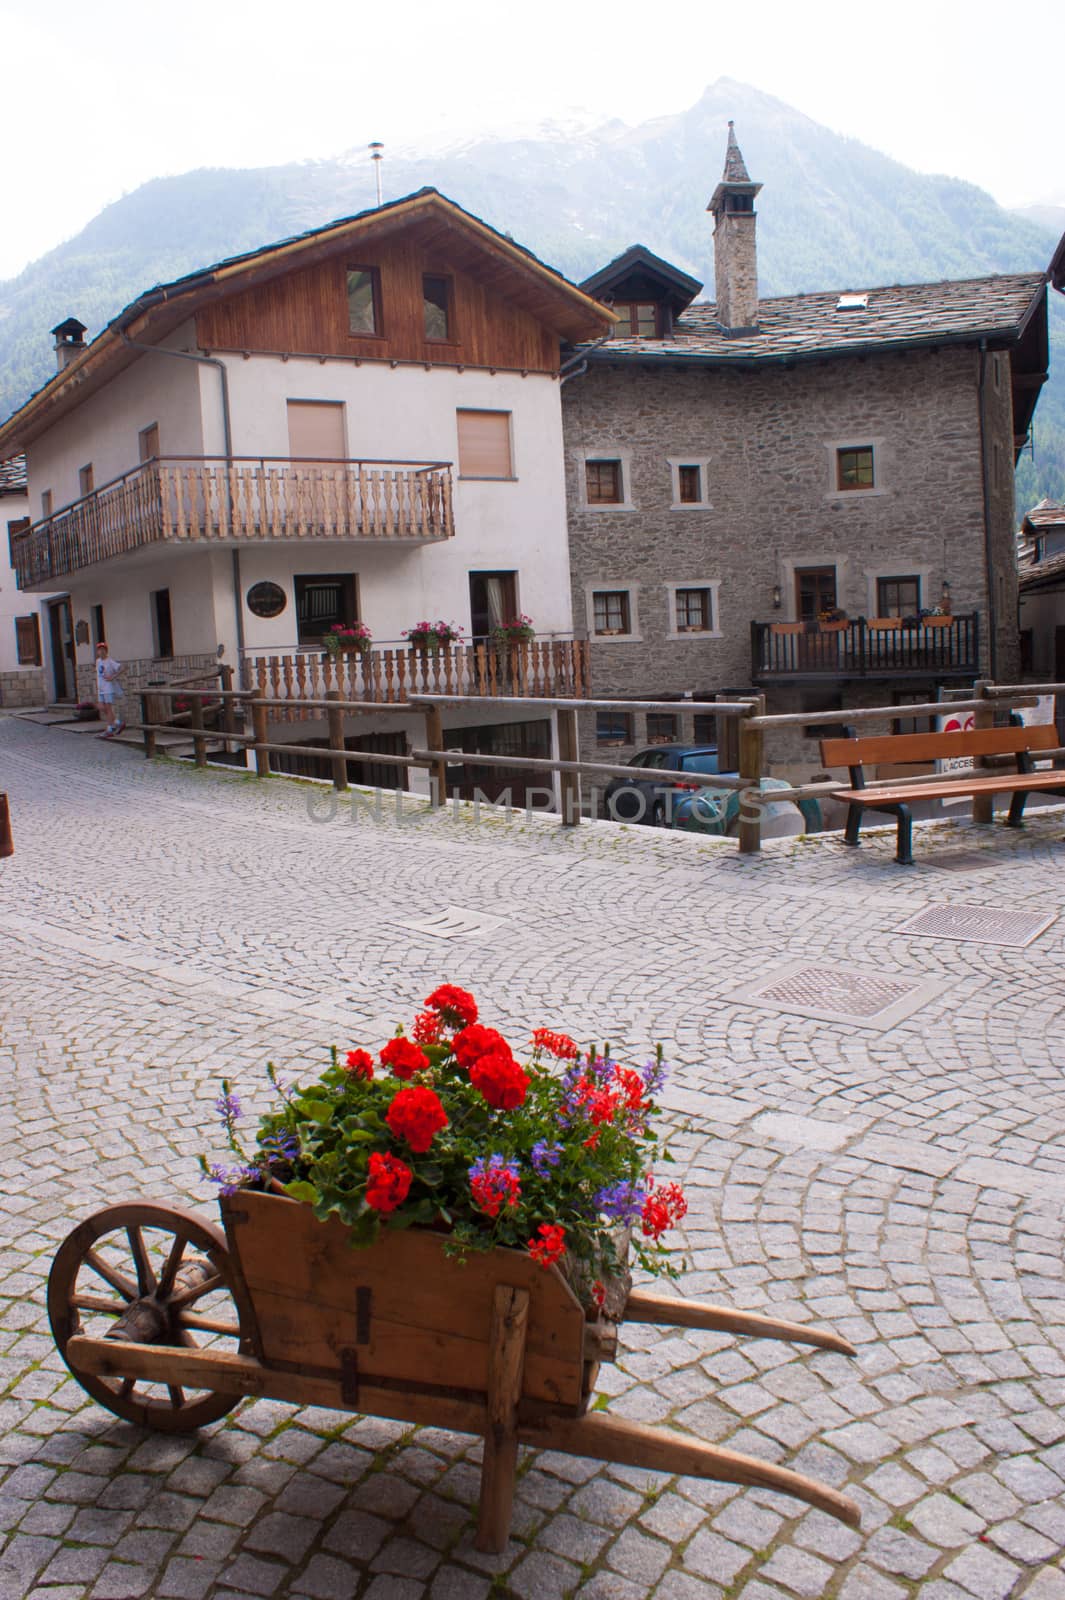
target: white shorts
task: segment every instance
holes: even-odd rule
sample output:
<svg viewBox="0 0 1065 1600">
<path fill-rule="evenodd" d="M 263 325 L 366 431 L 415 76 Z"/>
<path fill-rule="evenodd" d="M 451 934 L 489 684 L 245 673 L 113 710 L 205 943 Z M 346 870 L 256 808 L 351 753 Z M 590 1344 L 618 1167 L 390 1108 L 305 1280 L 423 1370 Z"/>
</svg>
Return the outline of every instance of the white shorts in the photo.
<svg viewBox="0 0 1065 1600">
<path fill-rule="evenodd" d="M 124 698 L 123 689 L 113 684 L 98 689 L 98 703 L 105 704 L 112 704 Z"/>
</svg>

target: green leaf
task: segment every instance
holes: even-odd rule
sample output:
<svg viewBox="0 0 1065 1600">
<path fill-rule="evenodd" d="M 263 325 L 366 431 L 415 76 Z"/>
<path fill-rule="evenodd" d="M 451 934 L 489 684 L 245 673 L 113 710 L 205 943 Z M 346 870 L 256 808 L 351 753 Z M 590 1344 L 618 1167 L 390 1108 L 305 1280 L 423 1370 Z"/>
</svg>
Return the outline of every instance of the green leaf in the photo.
<svg viewBox="0 0 1065 1600">
<path fill-rule="evenodd" d="M 319 1193 L 314 1185 L 304 1180 L 295 1180 L 283 1186 L 285 1193 L 294 1199 L 312 1205 L 316 1204 L 319 1199 Z"/>
<path fill-rule="evenodd" d="M 297 1109 L 299 1114 L 323 1125 L 331 1120 L 333 1113 L 333 1106 L 330 1102 L 310 1097 L 305 1097 L 298 1102 Z"/>
</svg>

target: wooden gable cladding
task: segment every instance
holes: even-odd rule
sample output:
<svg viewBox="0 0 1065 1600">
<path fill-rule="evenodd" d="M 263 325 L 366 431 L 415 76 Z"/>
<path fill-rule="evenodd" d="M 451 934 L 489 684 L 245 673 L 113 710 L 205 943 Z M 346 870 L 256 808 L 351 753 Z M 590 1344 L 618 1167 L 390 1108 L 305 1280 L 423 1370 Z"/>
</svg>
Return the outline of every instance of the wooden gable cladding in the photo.
<svg viewBox="0 0 1065 1600">
<path fill-rule="evenodd" d="M 279 276 L 241 293 L 228 295 L 197 314 L 197 342 L 203 349 L 320 355 L 555 373 L 559 366 L 559 338 L 528 309 L 517 305 L 495 286 L 492 262 L 471 252 L 438 227 L 425 237 L 354 242 L 341 254 Z M 350 333 L 345 272 L 352 267 L 376 270 L 380 335 L 373 336 Z M 448 342 L 425 339 L 422 279 L 427 274 L 446 276 L 453 286 Z"/>
</svg>

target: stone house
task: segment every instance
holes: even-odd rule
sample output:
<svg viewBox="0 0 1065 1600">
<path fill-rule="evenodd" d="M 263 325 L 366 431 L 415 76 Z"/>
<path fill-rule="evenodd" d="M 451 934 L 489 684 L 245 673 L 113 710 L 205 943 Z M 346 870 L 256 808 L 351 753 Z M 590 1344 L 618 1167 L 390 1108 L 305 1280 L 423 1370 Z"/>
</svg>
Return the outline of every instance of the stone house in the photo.
<svg viewBox="0 0 1065 1600">
<path fill-rule="evenodd" d="M 755 183 L 750 180 L 730 124 L 725 170 L 707 208 L 714 216 L 715 302 L 697 301 L 698 283 L 637 244 L 582 284 L 620 317 L 611 337 L 578 347 L 562 372 L 574 616 L 589 634 L 594 692 L 603 697 L 704 699 L 734 691 L 765 692 L 769 711 L 822 711 L 862 704 L 916 703 L 985 675 L 1015 679 L 1018 665 L 1013 466 L 1048 368 L 1044 274 L 759 298 L 757 286 Z M 686 717 L 681 703 L 676 714 L 583 714 L 582 745 L 615 762 L 646 742 L 715 738 L 712 719 Z M 776 773 L 808 773 L 819 765 L 812 738 L 776 742 L 767 752 Z M 722 747 L 722 766 L 732 766 L 736 754 Z"/>
</svg>

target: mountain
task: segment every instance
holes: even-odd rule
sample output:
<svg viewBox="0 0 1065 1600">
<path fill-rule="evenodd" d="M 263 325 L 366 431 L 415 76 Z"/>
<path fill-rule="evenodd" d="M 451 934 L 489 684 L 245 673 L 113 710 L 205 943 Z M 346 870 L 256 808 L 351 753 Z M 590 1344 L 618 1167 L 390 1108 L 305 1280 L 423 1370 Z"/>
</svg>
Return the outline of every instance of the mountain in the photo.
<svg viewBox="0 0 1065 1600">
<path fill-rule="evenodd" d="M 727 120 L 733 117 L 749 170 L 765 186 L 758 202 L 760 288 L 765 295 L 1044 269 L 1060 235 L 1052 207 L 1009 213 L 974 185 L 946 177 L 921 175 L 747 85 L 722 78 L 688 110 L 631 127 L 617 120 L 599 126 L 547 128 L 532 137 L 480 138 L 435 154 L 386 151 L 383 173 L 387 198 L 431 184 L 578 281 L 635 241 L 712 285 L 711 222 L 704 209 L 722 169 Z M 336 158 L 253 170 L 210 169 L 152 181 L 103 210 L 84 230 L 0 286 L 0 415 L 6 415 L 47 379 L 53 367 L 49 328 L 73 313 L 95 333 L 140 291 L 209 263 L 374 205 L 374 176 L 363 148 Z M 1053 376 L 1037 411 L 1035 460 L 1022 463 L 1019 483 L 1024 499 L 1065 495 L 1065 300 L 1052 294 Z"/>
</svg>

